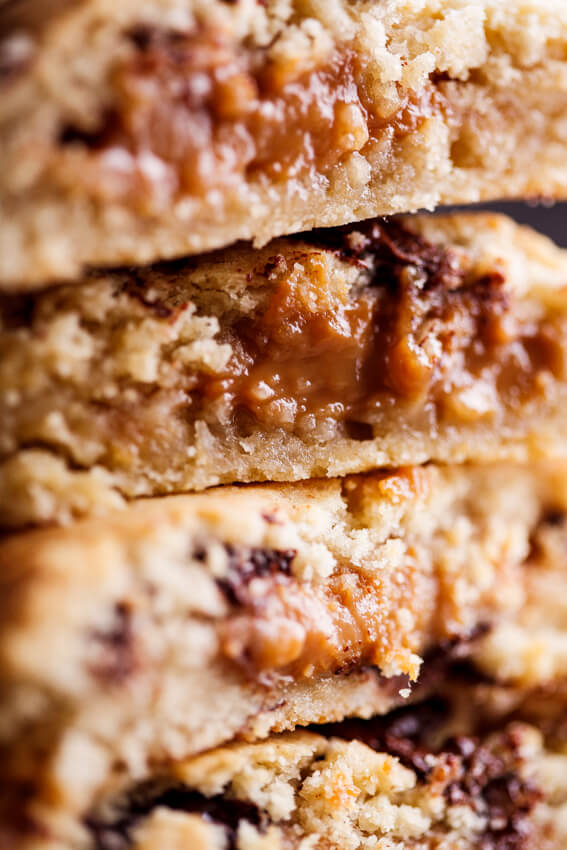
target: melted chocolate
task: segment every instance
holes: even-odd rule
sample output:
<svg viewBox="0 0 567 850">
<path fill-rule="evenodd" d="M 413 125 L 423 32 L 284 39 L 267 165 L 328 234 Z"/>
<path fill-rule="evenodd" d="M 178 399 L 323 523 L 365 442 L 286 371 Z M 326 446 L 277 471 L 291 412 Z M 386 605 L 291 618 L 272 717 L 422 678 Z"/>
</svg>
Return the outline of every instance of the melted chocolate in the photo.
<svg viewBox="0 0 567 850">
<path fill-rule="evenodd" d="M 350 719 L 339 723 L 313 727 L 316 732 L 350 741 L 358 740 L 375 750 L 397 756 L 402 764 L 415 771 L 420 781 L 424 782 L 432 771 L 432 756 L 444 756 L 449 762 L 457 759 L 460 766 L 460 778 L 448 785 L 444 792 L 450 805 L 465 805 L 485 816 L 487 824 L 479 846 L 484 850 L 523 850 L 528 846 L 530 827 L 529 816 L 533 808 L 542 797 L 541 791 L 531 782 L 522 778 L 518 771 L 521 759 L 513 733 L 504 734 L 497 750 L 482 744 L 479 738 L 462 736 L 448 739 L 435 746 L 433 742 L 451 714 L 451 701 L 438 697 L 433 697 L 421 703 L 400 708 L 383 717 L 376 717 L 369 720 Z"/>
<path fill-rule="evenodd" d="M 432 751 L 427 745 L 429 738 L 439 730 L 450 714 L 450 705 L 448 701 L 438 696 L 416 705 L 406 706 L 392 711 L 386 715 L 364 720 L 350 719 L 337 723 L 314 726 L 312 730 L 328 737 L 338 737 L 349 741 L 358 740 L 375 750 L 385 752 L 398 757 L 405 766 L 415 771 L 423 781 L 430 772 L 431 768 L 426 758 Z"/>
<path fill-rule="evenodd" d="M 452 805 L 468 805 L 472 808 L 480 808 L 487 816 L 488 824 L 481 840 L 481 850 L 520 850 L 528 846 L 529 832 L 528 816 L 535 805 L 542 797 L 540 790 L 531 782 L 523 779 L 510 765 L 510 752 L 515 762 L 520 762 L 513 737 L 509 735 L 503 744 L 508 748 L 500 755 L 479 744 L 475 738 L 461 737 L 447 743 L 447 750 L 454 753 L 460 758 L 463 772 L 461 779 L 449 785 L 445 793 Z"/>
<path fill-rule="evenodd" d="M 277 580 L 291 575 L 291 566 L 296 553 L 294 549 L 285 551 L 262 548 L 253 548 L 242 546 L 227 545 L 226 549 L 229 559 L 227 576 L 216 581 L 228 601 L 235 605 L 245 605 L 248 601 L 248 586 L 253 579 L 271 577 Z"/>
<path fill-rule="evenodd" d="M 201 794 L 178 785 L 164 787 L 155 782 L 147 782 L 137 788 L 117 805 L 110 816 L 91 814 L 84 820 L 93 837 L 95 850 L 127 850 L 131 847 L 135 828 L 157 807 L 163 807 L 177 811 L 201 815 L 206 822 L 213 823 L 225 828 L 228 842 L 227 850 L 236 850 L 236 841 L 238 826 L 241 821 L 248 821 L 264 831 L 267 824 L 267 817 L 265 813 L 252 804 L 220 796 L 208 798 Z"/>
<path fill-rule="evenodd" d="M 108 684 L 120 684 L 128 680 L 137 669 L 138 663 L 133 623 L 132 611 L 127 603 L 123 602 L 115 605 L 114 622 L 111 628 L 106 631 L 94 631 L 91 636 L 99 650 L 97 658 L 90 666 L 91 673 Z"/>
<path fill-rule="evenodd" d="M 377 269 L 373 283 L 377 285 L 386 284 L 397 290 L 399 274 L 404 267 L 412 266 L 425 272 L 427 279 L 424 289 L 439 287 L 449 290 L 459 287 L 463 282 L 463 273 L 458 269 L 453 254 L 443 246 L 432 244 L 419 235 L 412 232 L 396 219 L 375 219 L 359 224 L 316 230 L 299 235 L 297 238 L 333 251 L 347 261 L 363 263 L 365 258 L 372 257 Z"/>
</svg>

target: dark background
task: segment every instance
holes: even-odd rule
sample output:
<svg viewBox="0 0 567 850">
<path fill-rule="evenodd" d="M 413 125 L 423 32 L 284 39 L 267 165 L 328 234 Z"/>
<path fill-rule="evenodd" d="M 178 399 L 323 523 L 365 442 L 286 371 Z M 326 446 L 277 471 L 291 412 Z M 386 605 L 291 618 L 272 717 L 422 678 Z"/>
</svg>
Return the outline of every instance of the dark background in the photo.
<svg viewBox="0 0 567 850">
<path fill-rule="evenodd" d="M 519 203 L 505 203 L 483 204 L 473 209 L 488 209 L 505 213 L 518 221 L 529 225 L 546 234 L 558 244 L 567 247 L 567 203 L 559 203 L 554 206 L 548 206 L 542 205 L 536 206 L 517 202 Z"/>
</svg>

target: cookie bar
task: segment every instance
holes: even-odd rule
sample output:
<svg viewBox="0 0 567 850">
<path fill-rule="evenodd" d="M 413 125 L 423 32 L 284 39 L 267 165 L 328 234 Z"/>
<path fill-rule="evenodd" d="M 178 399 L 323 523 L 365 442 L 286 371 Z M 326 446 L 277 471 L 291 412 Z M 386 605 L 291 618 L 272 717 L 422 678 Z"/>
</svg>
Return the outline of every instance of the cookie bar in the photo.
<svg viewBox="0 0 567 850">
<path fill-rule="evenodd" d="M 258 743 L 235 743 L 187 760 L 156 766 L 149 780 L 110 785 L 81 817 L 62 816 L 41 836 L 16 838 L 15 848 L 86 850 L 259 850 L 430 850 L 501 850 L 537 847 L 543 850 L 562 850 L 567 836 L 567 744 L 565 726 L 552 721 L 538 726 L 527 722 L 520 708 L 508 714 L 484 703 L 484 693 L 462 682 L 453 682 L 450 693 L 437 695 L 379 717 L 332 724 L 273 736 Z M 565 711 L 565 701 L 554 699 L 548 706 L 552 714 Z"/>
<path fill-rule="evenodd" d="M 511 643 L 507 653 L 523 652 L 522 617 L 534 599 L 544 599 L 544 586 L 564 580 L 567 528 L 562 519 L 567 508 L 566 469 L 555 463 L 550 466 L 423 467 L 294 485 L 224 488 L 204 494 L 140 501 L 111 518 L 79 522 L 66 529 L 37 530 L 8 538 L 0 545 L 0 795 L 4 833 L 32 841 L 57 834 L 63 823 L 83 816 L 108 786 L 149 779 L 156 765 L 166 765 L 237 737 L 251 740 L 298 726 L 382 714 L 408 700 L 437 691 L 455 667 L 469 680 L 498 682 L 499 670 L 486 667 L 491 633 L 509 623 L 518 625 L 518 647 Z M 499 683 L 504 692 L 562 687 L 566 671 L 543 666 L 540 674 L 517 684 L 506 674 Z M 548 636 L 565 634 L 566 621 L 550 614 Z"/>
<path fill-rule="evenodd" d="M 258 246 L 279 235 L 438 205 L 510 197 L 565 197 L 567 187 L 567 132 L 564 117 L 567 106 L 567 10 L 562 0 L 533 0 L 504 4 L 499 0 L 279 0 L 227 2 L 214 0 L 139 0 L 67 2 L 52 0 L 10 0 L 0 5 L 0 279 L 3 288 L 20 289 L 78 275 L 86 265 L 141 264 L 221 247 L 239 239 L 253 239 Z"/>
<path fill-rule="evenodd" d="M 276 241 L 260 251 L 241 247 L 166 266 L 91 274 L 78 285 L 57 287 L 40 294 L 0 298 L 0 525 L 13 528 L 33 523 L 64 522 L 78 515 L 115 508 L 127 497 L 189 491 L 221 483 L 337 476 L 378 467 L 437 461 L 523 459 L 565 453 L 560 437 L 567 427 L 567 254 L 539 235 L 497 215 L 459 215 L 379 221 Z"/>
<path fill-rule="evenodd" d="M 209 848 L 324 848 L 373 850 L 458 848 L 462 850 L 513 848 L 563 848 L 566 839 L 565 816 L 567 809 L 567 746 L 563 732 L 546 739 L 537 727 L 525 724 L 519 715 L 503 718 L 485 716 L 469 688 L 463 687 L 449 698 L 436 697 L 381 718 L 347 722 L 279 736 L 257 744 L 231 746 L 175 766 L 169 778 L 107 799 L 85 819 L 86 846 L 113 847 L 108 841 L 119 835 L 124 848 L 156 850 L 166 842 Z"/>
</svg>

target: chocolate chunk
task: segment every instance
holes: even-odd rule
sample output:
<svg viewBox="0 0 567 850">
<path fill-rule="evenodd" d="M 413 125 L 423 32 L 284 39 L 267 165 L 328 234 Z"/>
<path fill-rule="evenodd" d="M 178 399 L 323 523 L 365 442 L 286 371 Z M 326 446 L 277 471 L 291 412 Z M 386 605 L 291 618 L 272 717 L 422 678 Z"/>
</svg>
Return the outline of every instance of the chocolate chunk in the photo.
<svg viewBox="0 0 567 850">
<path fill-rule="evenodd" d="M 22 327 L 26 327 L 32 324 L 37 306 L 37 299 L 31 294 L 22 294 L 12 295 L 0 294 L 0 311 L 3 331 L 10 331 Z"/>
<path fill-rule="evenodd" d="M 502 752 L 495 752 L 479 744 L 475 738 L 460 738 L 447 742 L 446 749 L 458 755 L 462 763 L 462 776 L 460 780 L 449 785 L 445 793 L 451 805 L 467 805 L 487 817 L 487 827 L 481 839 L 481 850 L 521 850 L 526 847 L 530 829 L 529 815 L 535 805 L 542 797 L 541 791 L 531 782 L 523 779 L 517 771 L 519 757 L 512 736 L 504 739 Z"/>
<path fill-rule="evenodd" d="M 236 850 L 236 841 L 238 826 L 241 821 L 246 821 L 256 826 L 263 833 L 268 825 L 268 818 L 265 812 L 254 805 L 219 795 L 210 798 L 179 785 L 165 785 L 153 780 L 142 784 L 120 800 L 107 817 L 95 812 L 90 814 L 83 820 L 93 836 L 95 850 L 127 850 L 131 847 L 135 828 L 159 806 L 182 812 L 201 815 L 204 821 L 224 827 L 227 834 L 228 850 Z"/>
<path fill-rule="evenodd" d="M 159 37 L 159 32 L 157 28 L 149 25 L 139 24 L 129 30 L 126 34 L 139 51 L 146 51 Z"/>
<path fill-rule="evenodd" d="M 489 681 L 486 676 L 476 669 L 471 663 L 468 658 L 476 642 L 486 635 L 490 630 L 490 625 L 486 623 L 478 623 L 468 634 L 442 640 L 426 652 L 419 679 L 419 686 L 426 690 L 442 685 L 449 677 L 453 680 L 464 681 L 472 684 Z"/>
<path fill-rule="evenodd" d="M 345 420 L 345 427 L 346 433 L 349 438 L 360 442 L 372 440 L 374 436 L 374 430 L 371 424 L 363 422 L 359 422 L 351 420 Z"/>
<path fill-rule="evenodd" d="M 530 536 L 530 552 L 526 562 L 529 564 L 537 564 L 541 558 L 545 556 L 546 544 L 546 532 L 552 530 L 561 530 L 566 521 L 567 516 L 563 510 L 550 508 L 543 513 L 533 530 Z"/>
<path fill-rule="evenodd" d="M 567 518 L 565 511 L 559 510 L 550 510 L 542 517 L 541 523 L 549 526 L 558 527 L 562 526 Z"/>
<path fill-rule="evenodd" d="M 299 236 L 302 240 L 322 246 L 337 253 L 345 260 L 358 263 L 371 257 L 374 267 L 372 285 L 385 287 L 392 294 L 408 288 L 414 290 L 413 297 L 423 302 L 429 310 L 436 309 L 441 315 L 447 308 L 447 304 L 433 302 L 426 296 L 436 292 L 439 297 L 458 293 L 461 298 L 468 293 L 480 304 L 487 302 L 495 309 L 499 300 L 503 307 L 507 307 L 507 297 L 503 290 L 504 278 L 499 272 L 492 272 L 477 279 L 467 280 L 466 270 L 460 267 L 452 250 L 429 242 L 421 236 L 412 232 L 397 220 L 377 219 L 365 223 L 314 231 Z M 421 278 L 418 285 L 413 284 L 407 277 L 408 269 Z"/>
<path fill-rule="evenodd" d="M 312 727 L 315 731 L 328 737 L 335 736 L 349 741 L 358 740 L 377 751 L 382 751 L 398 757 L 402 764 L 414 770 L 421 779 L 425 779 L 431 769 L 426 758 L 432 751 L 427 742 L 446 720 L 450 711 L 450 703 L 439 697 L 434 697 L 422 703 L 397 709 L 384 716 L 363 720 L 351 719 L 336 723 Z"/>
<path fill-rule="evenodd" d="M 99 150 L 104 148 L 117 123 L 117 116 L 113 111 L 109 110 L 101 116 L 98 126 L 94 129 L 85 129 L 75 124 L 66 124 L 60 129 L 58 140 L 62 146 L 77 145 L 81 145 L 92 150 Z"/>
<path fill-rule="evenodd" d="M 114 620 L 112 627 L 107 631 L 96 630 L 89 635 L 89 639 L 96 643 L 97 651 L 96 657 L 90 666 L 90 673 L 110 685 L 121 684 L 129 679 L 138 668 L 138 660 L 136 652 L 133 624 L 132 610 L 127 602 L 122 602 L 115 605 Z"/>
<path fill-rule="evenodd" d="M 161 299 L 154 297 L 150 298 L 147 293 L 148 289 L 146 283 L 135 270 L 129 270 L 128 275 L 120 291 L 126 292 L 131 297 L 139 301 L 142 305 L 155 314 L 156 317 L 166 319 L 171 317 L 175 310 L 167 304 Z"/>
<path fill-rule="evenodd" d="M 248 587 L 253 578 L 261 578 L 272 577 L 277 581 L 291 575 L 291 566 L 296 554 L 296 550 L 279 550 L 241 546 L 227 545 L 226 549 L 229 561 L 227 574 L 225 578 L 217 580 L 218 585 L 228 600 L 235 605 L 246 605 L 248 600 Z"/>
<path fill-rule="evenodd" d="M 375 284 L 381 284 L 387 281 L 395 286 L 400 273 L 403 267 L 412 266 L 426 273 L 426 287 L 442 286 L 447 289 L 459 288 L 463 281 L 463 273 L 456 267 L 453 254 L 444 247 L 431 244 L 422 237 L 413 233 L 396 220 L 377 219 L 364 223 L 313 231 L 306 234 L 301 234 L 299 238 L 334 251 L 347 261 L 359 261 L 363 258 L 371 256 L 376 265 Z"/>
<path fill-rule="evenodd" d="M 369 720 L 348 720 L 338 723 L 312 727 L 314 731 L 327 736 L 335 736 L 349 741 L 358 740 L 377 751 L 386 752 L 399 758 L 402 764 L 415 771 L 420 781 L 425 781 L 431 770 L 431 760 L 428 756 L 441 756 L 460 763 L 460 778 L 447 786 L 444 793 L 450 805 L 468 806 L 486 819 L 487 825 L 479 846 L 484 850 L 524 850 L 528 845 L 530 826 L 529 816 L 533 808 L 542 797 L 541 791 L 531 782 L 523 779 L 519 773 L 520 756 L 513 734 L 502 734 L 494 747 L 482 744 L 476 736 L 460 736 L 432 745 L 451 713 L 450 701 L 435 697 L 421 703 L 400 708 L 383 717 L 376 717 Z"/>
</svg>

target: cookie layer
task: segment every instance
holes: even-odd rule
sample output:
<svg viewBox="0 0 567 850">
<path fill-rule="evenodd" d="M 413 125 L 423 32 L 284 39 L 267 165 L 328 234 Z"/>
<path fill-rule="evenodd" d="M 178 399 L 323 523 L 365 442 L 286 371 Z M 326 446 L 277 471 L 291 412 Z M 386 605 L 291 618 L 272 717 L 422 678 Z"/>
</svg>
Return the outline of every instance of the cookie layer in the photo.
<svg viewBox="0 0 567 850">
<path fill-rule="evenodd" d="M 496 216 L 462 216 L 379 222 L 277 241 L 261 251 L 239 248 L 164 267 L 92 275 L 79 285 L 56 288 L 34 296 L 7 297 L 0 302 L 0 420 L 0 524 L 14 527 L 36 522 L 64 522 L 75 516 L 120 505 L 121 498 L 198 489 L 219 483 L 335 476 L 378 467 L 429 461 L 523 459 L 565 452 L 560 440 L 566 424 L 567 256 L 543 237 Z"/>
<path fill-rule="evenodd" d="M 111 785 L 81 817 L 61 817 L 54 831 L 30 843 L 20 835 L 14 847 L 44 850 L 64 846 L 70 850 L 161 850 L 165 847 L 219 850 L 302 850 L 305 846 L 324 850 L 437 850 L 443 848 L 506 850 L 527 850 L 532 847 L 560 850 L 564 846 L 567 797 L 567 746 L 564 729 L 555 717 L 566 708 L 564 698 L 547 695 L 547 721 L 530 723 L 521 704 L 509 712 L 486 701 L 488 690 L 453 680 L 449 694 L 442 693 L 376 718 L 348 721 L 275 736 L 250 744 L 236 743 L 175 764 L 156 766 L 149 780 Z"/>
<path fill-rule="evenodd" d="M 239 239 L 253 239 L 257 245 L 288 233 L 447 203 L 465 203 L 489 198 L 566 195 L 567 15 L 562 0 L 535 0 L 503 7 L 499 0 L 421 0 L 417 3 L 337 0 L 331 4 L 314 0 L 227 3 L 220 0 L 153 0 L 142 7 L 133 0 L 114 5 L 104 0 L 89 0 L 80 4 L 35 2 L 2 4 L 0 58 L 0 279 L 4 287 L 18 289 L 76 275 L 86 265 L 144 263 L 220 247 Z"/>
<path fill-rule="evenodd" d="M 560 653 L 566 622 L 555 603 L 565 575 L 565 469 L 557 467 L 490 467 L 420 468 L 297 485 L 222 489 L 205 494 L 140 502 L 110 519 L 78 523 L 67 529 L 38 531 L 5 540 L 0 547 L 0 701 L 1 766 L 6 810 L 18 830 L 56 830 L 57 819 L 78 816 L 110 784 L 149 777 L 153 766 L 178 760 L 238 736 L 248 739 L 306 724 L 381 714 L 412 696 L 413 678 L 424 692 L 438 689 L 446 667 L 459 658 L 477 657 L 475 674 L 500 679 L 498 664 L 490 666 L 492 636 L 511 624 L 518 629 L 507 650 L 511 660 L 521 655 L 534 623 L 523 621 L 529 608 L 539 606 L 541 622 L 547 621 L 548 649 Z M 503 670 L 502 688 L 550 688 L 566 679 L 562 665 L 550 669 L 543 652 L 539 670 L 532 664 L 530 681 L 516 680 Z"/>
</svg>

